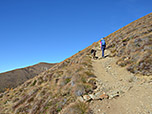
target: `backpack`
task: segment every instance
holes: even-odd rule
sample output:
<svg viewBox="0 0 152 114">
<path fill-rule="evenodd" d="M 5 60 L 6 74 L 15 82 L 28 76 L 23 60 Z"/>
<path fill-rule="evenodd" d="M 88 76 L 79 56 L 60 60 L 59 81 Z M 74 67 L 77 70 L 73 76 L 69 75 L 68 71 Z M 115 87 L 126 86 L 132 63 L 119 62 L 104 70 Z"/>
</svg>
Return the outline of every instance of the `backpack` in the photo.
<svg viewBox="0 0 152 114">
<path fill-rule="evenodd" d="M 105 40 L 101 40 L 101 45 L 106 45 L 106 44 Z"/>
</svg>

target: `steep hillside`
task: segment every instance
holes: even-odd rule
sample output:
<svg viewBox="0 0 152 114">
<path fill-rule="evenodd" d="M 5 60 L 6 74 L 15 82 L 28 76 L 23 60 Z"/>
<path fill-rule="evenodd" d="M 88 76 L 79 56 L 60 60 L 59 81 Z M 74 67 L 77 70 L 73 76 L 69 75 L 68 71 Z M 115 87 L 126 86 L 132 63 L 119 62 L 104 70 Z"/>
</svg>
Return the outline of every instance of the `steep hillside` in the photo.
<svg viewBox="0 0 152 114">
<path fill-rule="evenodd" d="M 0 113 L 14 114 L 79 114 L 93 114 L 94 112 L 98 112 L 94 114 L 102 114 L 94 109 L 99 104 L 91 102 L 93 100 L 97 100 L 101 103 L 102 99 L 107 99 L 109 103 L 114 97 L 118 97 L 124 93 L 130 91 L 134 85 L 138 84 L 136 89 L 131 91 L 138 91 L 134 93 L 138 93 L 139 85 L 143 87 L 144 92 L 143 80 L 137 81 L 136 80 L 135 74 L 129 74 L 125 68 L 123 70 L 119 69 L 120 67 L 117 65 L 125 66 L 126 66 L 129 71 L 146 75 L 150 75 L 151 73 L 151 26 L 152 14 L 150 14 L 132 23 L 110 35 L 105 38 L 107 42 L 108 49 L 106 52 L 107 58 L 103 59 L 100 59 L 101 55 L 99 54 L 99 59 L 93 60 L 90 52 L 92 48 L 97 49 L 97 52 L 100 52 L 99 42 L 94 43 L 90 46 L 62 62 L 55 65 L 50 69 L 27 81 L 23 84 L 12 90 L 7 91 L 1 94 L 0 95 Z M 146 84 L 147 90 L 151 90 L 151 86 L 149 86 L 150 81 Z M 115 91 L 114 93 L 110 93 L 110 90 L 118 89 L 123 89 L 120 91 Z M 90 102 L 94 108 L 89 108 Z M 102 82 L 103 79 L 103 84 L 99 81 L 99 77 Z M 119 101 L 129 98 L 125 97 Z M 117 62 L 118 65 L 115 64 L 117 59 L 119 59 Z M 98 109 L 101 109 L 100 104 Z M 132 82 L 136 81 L 136 84 Z M 127 74 L 125 76 L 124 72 Z M 140 99 L 135 99 L 138 101 Z M 107 78 L 104 77 L 107 76 Z"/>
<path fill-rule="evenodd" d="M 44 63 L 38 63 L 38 64 L 31 66 L 19 69 L 13 70 L 8 72 L 2 73 L 0 73 L 0 92 L 2 92 L 9 88 L 9 89 L 11 88 L 18 87 L 16 86 L 20 85 L 26 81 L 34 77 L 42 72 L 47 70 L 51 68 L 51 67 L 55 65 L 56 64 Z"/>
<path fill-rule="evenodd" d="M 127 66 L 127 68 L 130 72 L 138 74 L 148 75 L 152 75 L 152 13 L 149 14 L 139 19 L 120 29 L 106 37 L 107 43 L 109 48 L 113 54 L 113 56 L 117 56 L 120 57 L 118 61 L 117 60 L 117 64 L 124 67 L 125 66 Z"/>
<path fill-rule="evenodd" d="M 91 79 L 95 77 L 92 71 L 91 59 L 89 55 L 92 45 L 84 50 L 78 53 L 62 62 L 54 66 L 50 69 L 47 71 L 40 74 L 32 79 L 29 80 L 20 86 L 12 90 L 6 92 L 0 95 L 0 112 L 2 113 L 6 113 L 13 114 L 11 113 L 19 114 L 17 113 L 28 114 L 42 114 L 46 113 L 51 114 L 56 114 L 62 110 L 65 107 L 72 103 L 75 103 L 71 106 L 69 106 L 73 113 L 81 113 L 84 111 L 88 111 L 87 106 L 85 103 L 76 103 L 77 97 L 87 93 L 92 92 L 94 88 L 95 90 L 94 79 Z"/>
</svg>

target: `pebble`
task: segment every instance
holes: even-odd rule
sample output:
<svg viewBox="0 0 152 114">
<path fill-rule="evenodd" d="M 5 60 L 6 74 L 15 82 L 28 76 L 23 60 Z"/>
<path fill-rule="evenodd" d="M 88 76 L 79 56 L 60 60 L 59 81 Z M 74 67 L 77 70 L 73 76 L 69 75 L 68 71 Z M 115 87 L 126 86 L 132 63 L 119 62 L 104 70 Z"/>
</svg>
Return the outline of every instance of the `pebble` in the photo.
<svg viewBox="0 0 152 114">
<path fill-rule="evenodd" d="M 119 91 L 113 91 L 110 93 L 108 93 L 109 99 L 116 98 L 114 97 L 119 97 Z"/>
<path fill-rule="evenodd" d="M 88 95 L 84 95 L 83 98 L 86 102 L 92 100 L 92 98 Z"/>
<path fill-rule="evenodd" d="M 110 97 L 106 94 L 102 94 L 101 96 L 100 94 L 100 99 L 108 99 Z"/>
<path fill-rule="evenodd" d="M 89 95 L 93 100 L 96 99 L 96 96 L 92 94 L 89 94 Z"/>
</svg>

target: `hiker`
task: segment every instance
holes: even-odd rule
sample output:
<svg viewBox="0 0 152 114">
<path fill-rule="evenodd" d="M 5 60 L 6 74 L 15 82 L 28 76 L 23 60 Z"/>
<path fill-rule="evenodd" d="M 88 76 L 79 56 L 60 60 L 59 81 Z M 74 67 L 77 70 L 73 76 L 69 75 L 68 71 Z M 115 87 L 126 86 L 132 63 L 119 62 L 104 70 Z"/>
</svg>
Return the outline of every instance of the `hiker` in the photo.
<svg viewBox="0 0 152 114">
<path fill-rule="evenodd" d="M 106 43 L 103 37 L 100 42 L 100 46 L 102 51 L 102 57 L 105 58 L 104 53 L 104 51 L 106 47 Z"/>
</svg>

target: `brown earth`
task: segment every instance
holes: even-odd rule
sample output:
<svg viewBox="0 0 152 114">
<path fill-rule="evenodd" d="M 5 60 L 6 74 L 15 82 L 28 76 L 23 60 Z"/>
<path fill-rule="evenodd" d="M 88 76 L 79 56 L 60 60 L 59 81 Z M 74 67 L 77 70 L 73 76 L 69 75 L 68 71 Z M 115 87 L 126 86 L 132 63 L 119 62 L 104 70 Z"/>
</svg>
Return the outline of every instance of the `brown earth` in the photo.
<svg viewBox="0 0 152 114">
<path fill-rule="evenodd" d="M 94 113 L 95 114 L 151 114 L 152 112 L 152 76 L 146 77 L 142 77 L 138 75 L 133 74 L 127 71 L 126 68 L 124 68 L 120 67 L 115 64 L 118 59 L 117 57 L 111 57 L 113 58 L 108 57 L 103 59 L 97 60 L 93 60 L 93 64 L 94 72 L 97 77 L 97 79 L 101 85 L 101 90 L 99 91 L 104 91 L 106 94 L 114 92 L 119 92 L 118 96 L 116 98 L 100 100 L 95 100 L 91 102 L 90 106 Z M 110 55 L 110 53 L 107 49 L 105 53 L 108 55 Z M 99 51 L 98 56 L 101 56 L 101 52 L 100 53 Z"/>
<path fill-rule="evenodd" d="M 26 81 L 36 76 L 42 72 L 43 72 L 49 69 L 56 64 L 45 63 L 41 62 L 43 63 L 39 63 L 35 65 L 23 68 L 10 71 L 4 73 L 0 73 L 0 92 L 4 92 L 7 89 L 9 89 L 17 87 L 17 86 L 22 84 Z"/>
</svg>

